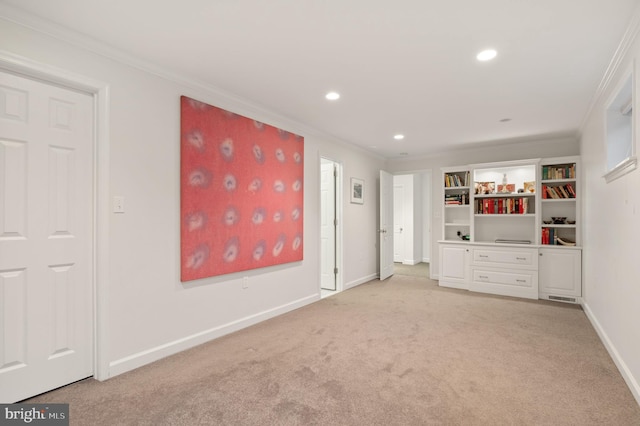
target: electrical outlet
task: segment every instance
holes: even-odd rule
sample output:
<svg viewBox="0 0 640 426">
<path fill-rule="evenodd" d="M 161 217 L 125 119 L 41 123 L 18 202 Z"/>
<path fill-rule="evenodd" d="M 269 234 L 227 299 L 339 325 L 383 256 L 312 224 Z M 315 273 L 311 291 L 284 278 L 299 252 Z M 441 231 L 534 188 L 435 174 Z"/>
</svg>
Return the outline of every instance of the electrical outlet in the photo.
<svg viewBox="0 0 640 426">
<path fill-rule="evenodd" d="M 246 276 L 243 278 L 242 287 L 243 289 L 247 289 L 248 287 L 248 276 Z"/>
</svg>

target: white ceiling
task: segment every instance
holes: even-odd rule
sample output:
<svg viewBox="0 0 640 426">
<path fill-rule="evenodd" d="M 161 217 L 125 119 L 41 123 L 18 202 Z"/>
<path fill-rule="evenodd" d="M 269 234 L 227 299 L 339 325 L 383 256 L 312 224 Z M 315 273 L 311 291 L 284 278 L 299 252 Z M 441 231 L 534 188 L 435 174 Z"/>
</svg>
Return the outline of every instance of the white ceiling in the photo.
<svg viewBox="0 0 640 426">
<path fill-rule="evenodd" d="M 577 134 L 598 86 L 640 0 L 322 0 L 179 0 L 0 0 L 4 3 L 91 37 L 171 72 L 224 90 L 277 113 L 386 157 L 424 155 L 483 142 Z M 499 51 L 496 60 L 480 64 L 474 56 L 488 46 Z M 330 102 L 323 97 L 331 89 L 342 94 L 340 101 Z M 392 139 L 397 132 L 407 136 L 399 142 Z"/>
</svg>

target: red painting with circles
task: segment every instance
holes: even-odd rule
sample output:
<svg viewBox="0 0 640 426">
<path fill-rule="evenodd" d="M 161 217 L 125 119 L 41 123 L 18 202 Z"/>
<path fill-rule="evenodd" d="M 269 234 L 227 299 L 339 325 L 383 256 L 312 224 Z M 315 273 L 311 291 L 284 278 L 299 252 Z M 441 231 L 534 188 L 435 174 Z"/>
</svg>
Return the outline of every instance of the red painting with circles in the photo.
<svg viewBox="0 0 640 426">
<path fill-rule="evenodd" d="M 182 96 L 181 101 L 181 280 L 187 281 L 303 260 L 303 191 L 304 141 L 303 137 L 204 103 Z"/>
</svg>

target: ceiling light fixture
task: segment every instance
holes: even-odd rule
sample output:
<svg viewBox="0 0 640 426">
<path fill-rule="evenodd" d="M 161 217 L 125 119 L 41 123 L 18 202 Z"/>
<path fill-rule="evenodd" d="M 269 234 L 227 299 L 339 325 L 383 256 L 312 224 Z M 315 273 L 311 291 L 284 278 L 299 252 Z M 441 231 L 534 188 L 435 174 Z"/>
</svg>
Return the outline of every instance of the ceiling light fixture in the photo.
<svg viewBox="0 0 640 426">
<path fill-rule="evenodd" d="M 477 54 L 476 58 L 480 61 L 488 61 L 496 57 L 497 53 L 496 51 L 492 49 L 488 49 L 488 50 L 481 51 L 481 52 Z"/>
<path fill-rule="evenodd" d="M 511 118 L 504 118 L 499 120 L 501 122 L 508 122 L 512 120 Z"/>
<path fill-rule="evenodd" d="M 404 139 L 405 136 L 401 134 L 397 134 L 392 137 L 396 140 L 400 140 Z"/>
<path fill-rule="evenodd" d="M 332 91 L 332 92 L 327 93 L 325 97 L 329 100 L 337 100 L 340 98 L 340 94 Z"/>
</svg>

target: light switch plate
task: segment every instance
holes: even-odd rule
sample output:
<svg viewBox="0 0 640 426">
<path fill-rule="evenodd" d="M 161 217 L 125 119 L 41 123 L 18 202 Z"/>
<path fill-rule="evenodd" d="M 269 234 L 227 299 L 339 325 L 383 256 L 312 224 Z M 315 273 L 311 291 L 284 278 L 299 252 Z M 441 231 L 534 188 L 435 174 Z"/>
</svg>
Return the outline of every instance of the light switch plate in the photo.
<svg viewBox="0 0 640 426">
<path fill-rule="evenodd" d="M 120 196 L 114 196 L 113 207 L 113 212 L 116 213 L 123 213 L 125 212 L 124 201 L 124 197 Z"/>
</svg>

